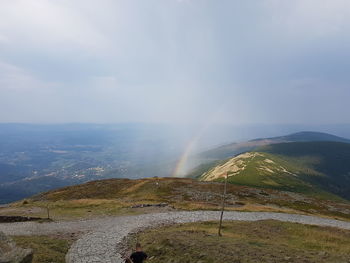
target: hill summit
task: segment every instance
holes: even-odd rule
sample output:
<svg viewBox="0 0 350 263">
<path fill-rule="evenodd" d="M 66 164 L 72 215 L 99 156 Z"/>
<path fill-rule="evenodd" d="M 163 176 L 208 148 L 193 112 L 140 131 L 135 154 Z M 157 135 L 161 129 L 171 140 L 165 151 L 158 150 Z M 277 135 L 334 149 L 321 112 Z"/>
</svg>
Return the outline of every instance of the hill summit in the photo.
<svg viewBox="0 0 350 263">
<path fill-rule="evenodd" d="M 350 199 L 350 144 L 339 142 L 327 142 L 317 141 L 315 142 L 299 142 L 272 144 L 258 148 L 254 151 L 245 153 L 229 159 L 225 161 L 206 172 L 201 175 L 200 179 L 206 181 L 220 181 L 227 174 L 230 182 L 241 185 L 247 185 L 255 187 L 269 188 L 304 193 L 304 194 L 322 196 L 329 199 L 333 195 L 337 195 L 343 198 Z"/>
<path fill-rule="evenodd" d="M 350 140 L 345 138 L 339 137 L 331 134 L 319 132 L 307 131 L 303 131 L 301 132 L 295 133 L 283 136 L 274 137 L 268 138 L 260 138 L 244 142 L 233 143 L 221 146 L 204 152 L 200 154 L 200 157 L 205 159 L 212 160 L 219 160 L 229 158 L 233 156 L 244 152 L 251 151 L 259 147 L 268 145 L 272 144 L 292 142 L 323 142 L 321 141 L 335 142 L 350 143 Z"/>
</svg>

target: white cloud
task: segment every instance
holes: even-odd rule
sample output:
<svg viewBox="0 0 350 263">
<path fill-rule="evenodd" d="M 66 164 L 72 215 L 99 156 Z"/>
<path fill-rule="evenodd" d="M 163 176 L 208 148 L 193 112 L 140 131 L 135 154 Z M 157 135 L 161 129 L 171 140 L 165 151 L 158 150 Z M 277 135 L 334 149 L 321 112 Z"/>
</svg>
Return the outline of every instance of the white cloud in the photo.
<svg viewBox="0 0 350 263">
<path fill-rule="evenodd" d="M 61 51 L 65 49 L 72 50 L 80 50 L 92 52 L 96 50 L 102 50 L 106 45 L 106 39 L 93 24 L 89 22 L 89 18 L 87 17 L 77 9 L 72 9 L 67 2 L 43 0 L 5 0 L 1 2 L 0 15 L 0 31 L 4 32 L 14 45 L 20 46 L 25 49 L 35 48 L 44 50 L 47 49 L 51 51 Z"/>
<path fill-rule="evenodd" d="M 9 38 L 7 36 L 0 34 L 0 46 L 3 42 L 3 45 L 5 43 L 9 43 Z"/>
<path fill-rule="evenodd" d="M 24 69 L 18 67 L 7 63 L 0 62 L 0 90 L 18 90 L 16 91 L 24 90 L 43 89 L 55 86 L 55 83 L 46 83 L 38 79 L 32 74 Z"/>
<path fill-rule="evenodd" d="M 267 17 L 266 21 L 276 28 L 277 27 L 281 28 L 281 33 L 293 37 L 319 38 L 328 37 L 345 32 L 349 29 L 350 15 L 350 1 L 346 0 L 295 0 L 291 1 L 269 0 L 265 1 L 266 8 L 270 13 L 271 17 Z"/>
<path fill-rule="evenodd" d="M 339 87 L 348 82 L 349 47 L 350 5 L 349 0 L 294 0 L 290 1 L 270 0 L 243 1 L 225 0 L 220 1 L 204 0 L 146 0 L 1 0 L 0 8 L 0 93 L 3 117 L 10 118 L 6 111 L 5 103 L 16 102 L 19 108 L 13 116 L 19 119 L 37 120 L 38 113 L 43 121 L 51 112 L 64 121 L 119 121 L 205 121 L 212 111 L 225 105 L 222 119 L 235 122 L 265 122 L 284 121 L 285 116 L 300 118 L 307 122 L 314 114 L 299 114 L 309 108 L 305 102 L 295 114 L 291 101 L 288 108 L 281 103 L 279 110 L 271 109 L 272 102 L 288 101 L 289 97 L 300 101 L 302 96 L 311 96 L 314 90 L 299 88 L 324 81 L 328 84 L 319 86 L 326 91 L 336 80 Z M 337 89 L 338 105 L 343 105 L 349 94 L 345 89 Z M 33 105 L 44 104 L 48 111 L 44 116 L 40 108 L 30 111 Z M 328 119 L 340 109 L 336 108 L 328 115 Z M 314 105 L 315 113 L 320 107 L 316 101 Z M 331 107 L 329 102 L 316 98 L 321 102 Z"/>
</svg>

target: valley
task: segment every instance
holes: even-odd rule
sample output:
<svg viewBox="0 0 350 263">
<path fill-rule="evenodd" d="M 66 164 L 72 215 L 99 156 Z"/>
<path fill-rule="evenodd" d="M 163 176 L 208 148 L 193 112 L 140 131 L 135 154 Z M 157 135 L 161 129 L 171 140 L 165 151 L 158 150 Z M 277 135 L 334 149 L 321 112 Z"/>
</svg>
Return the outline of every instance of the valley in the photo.
<svg viewBox="0 0 350 263">
<path fill-rule="evenodd" d="M 168 126 L 160 125 L 126 124 L 109 125 L 87 124 L 34 125 L 28 124 L 0 124 L 0 204 L 4 204 L 31 196 L 38 193 L 65 186 L 79 184 L 89 181 L 107 178 L 138 178 L 154 176 L 171 176 L 176 160 L 182 149 L 185 139 L 175 133 Z"/>
</svg>

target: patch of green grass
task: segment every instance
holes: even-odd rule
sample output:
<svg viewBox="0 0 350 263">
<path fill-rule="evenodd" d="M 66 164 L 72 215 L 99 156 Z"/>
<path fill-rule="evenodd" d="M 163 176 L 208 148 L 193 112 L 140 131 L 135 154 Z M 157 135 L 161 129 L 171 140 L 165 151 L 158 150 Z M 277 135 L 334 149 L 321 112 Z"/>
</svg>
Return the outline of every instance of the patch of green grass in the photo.
<svg viewBox="0 0 350 263">
<path fill-rule="evenodd" d="M 350 252 L 350 231 L 326 227 L 309 226 L 305 225 L 268 220 L 255 222 L 224 222 L 222 232 L 224 236 L 218 237 L 217 232 L 218 222 L 191 223 L 144 231 L 129 239 L 129 246 L 133 248 L 136 238 L 143 246 L 144 250 L 149 256 L 149 263 L 158 263 L 171 262 L 175 263 L 190 262 L 215 263 L 228 262 L 246 263 L 256 262 L 292 262 L 296 263 L 305 262 L 330 263 L 348 262 Z"/>
<path fill-rule="evenodd" d="M 72 242 L 64 239 L 54 238 L 46 236 L 14 236 L 12 237 L 18 246 L 25 248 L 31 248 L 34 252 L 33 259 L 32 263 L 65 263 L 65 256 Z"/>
</svg>

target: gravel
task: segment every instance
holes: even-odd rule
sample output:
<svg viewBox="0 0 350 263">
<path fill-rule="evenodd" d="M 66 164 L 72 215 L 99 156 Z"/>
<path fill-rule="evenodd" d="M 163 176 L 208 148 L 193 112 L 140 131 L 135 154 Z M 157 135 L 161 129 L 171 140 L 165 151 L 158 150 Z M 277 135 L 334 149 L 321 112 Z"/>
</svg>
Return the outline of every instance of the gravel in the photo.
<svg viewBox="0 0 350 263">
<path fill-rule="evenodd" d="M 117 244 L 121 242 L 128 234 L 136 229 L 170 223 L 180 223 L 204 221 L 219 220 L 219 211 L 197 211 L 193 212 L 175 212 L 148 214 L 133 216 L 110 217 L 88 220 L 58 222 L 46 223 L 27 222 L 0 224 L 0 230 L 9 235 L 45 235 L 61 233 L 70 233 L 85 232 L 72 246 L 66 256 L 66 263 L 86 263 L 90 262 L 107 263 L 119 263 L 124 262 L 118 250 Z M 313 225 L 335 227 L 350 230 L 350 222 L 329 219 L 311 216 L 293 214 L 264 212 L 225 212 L 224 216 L 224 220 L 254 221 L 271 219 L 288 222 L 292 222 Z"/>
</svg>

